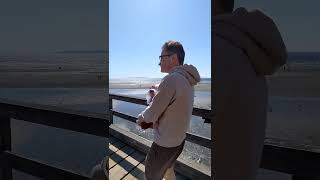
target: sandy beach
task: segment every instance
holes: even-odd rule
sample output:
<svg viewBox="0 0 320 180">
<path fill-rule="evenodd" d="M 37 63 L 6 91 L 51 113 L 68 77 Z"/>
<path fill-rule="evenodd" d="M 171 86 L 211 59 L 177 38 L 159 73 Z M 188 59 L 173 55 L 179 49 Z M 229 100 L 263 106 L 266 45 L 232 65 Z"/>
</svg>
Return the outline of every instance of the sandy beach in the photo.
<svg viewBox="0 0 320 180">
<path fill-rule="evenodd" d="M 108 67 L 106 55 L 102 54 L 47 54 L 43 55 L 0 56 L 0 87 L 5 88 L 13 87 L 26 88 L 33 88 L 40 87 L 38 88 L 61 87 L 94 87 L 105 88 L 108 81 L 108 74 L 107 67 Z"/>
<path fill-rule="evenodd" d="M 85 111 L 97 112 L 101 113 L 106 111 L 107 93 L 106 87 L 107 77 L 107 65 L 105 55 L 91 55 L 48 54 L 44 55 L 30 55 L 0 56 L 0 98 L 31 103 L 42 104 Z M 52 165 L 66 168 L 84 174 L 89 174 L 93 166 L 100 163 L 103 158 L 107 155 L 107 151 L 106 147 L 107 139 L 90 135 L 68 131 L 36 124 L 29 123 L 21 121 L 11 120 L 12 142 L 12 149 L 15 153 L 40 160 Z M 19 173 L 16 170 L 13 175 L 18 179 L 34 179 L 29 176 Z"/>
<path fill-rule="evenodd" d="M 109 80 L 109 88 L 112 89 L 147 89 L 151 87 L 152 85 L 160 83 L 160 81 L 159 80 L 151 82 L 142 82 L 144 83 L 128 81 L 126 82 L 122 80 L 120 81 L 115 80 L 111 80 L 110 82 Z M 195 86 L 195 90 L 198 91 L 212 92 L 211 91 L 211 83 L 204 83 L 200 82 Z"/>
<path fill-rule="evenodd" d="M 320 97 L 320 65 L 318 70 L 314 70 L 303 69 L 303 65 L 300 66 L 300 68 L 297 64 L 296 67 L 291 67 L 293 68 L 289 71 L 281 71 L 272 76 L 268 77 L 267 78 L 269 86 L 269 95 L 272 96 L 298 97 Z"/>
<path fill-rule="evenodd" d="M 319 110 L 320 104 L 320 66 L 316 64 L 312 65 L 300 64 L 290 64 L 289 69 L 283 70 L 283 69 L 267 79 L 269 86 L 269 98 L 270 112 L 268 113 L 268 117 L 266 133 L 266 142 L 274 143 L 279 145 L 318 152 L 320 152 L 320 135 L 318 128 L 320 125 L 319 121 L 320 114 Z"/>
</svg>

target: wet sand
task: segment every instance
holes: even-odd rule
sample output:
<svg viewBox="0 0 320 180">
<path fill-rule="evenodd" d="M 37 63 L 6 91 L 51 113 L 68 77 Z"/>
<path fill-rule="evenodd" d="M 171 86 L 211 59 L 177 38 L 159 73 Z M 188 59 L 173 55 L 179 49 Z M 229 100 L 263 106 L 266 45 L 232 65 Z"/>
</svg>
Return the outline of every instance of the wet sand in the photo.
<svg viewBox="0 0 320 180">
<path fill-rule="evenodd" d="M 49 54 L 41 55 L 35 54 L 37 55 L 30 55 L 0 56 L 0 87 L 5 88 L 13 87 L 26 88 L 33 88 L 40 87 L 38 88 L 71 87 L 97 87 L 104 88 L 107 86 L 108 78 L 108 73 L 107 69 L 108 67 L 106 55 L 97 54 L 87 54 L 89 55 L 81 54 Z"/>
<path fill-rule="evenodd" d="M 320 104 L 320 66 L 314 65 L 314 66 L 299 64 L 291 64 L 288 69 L 279 71 L 275 75 L 268 77 L 269 91 L 269 103 L 271 108 L 268 114 L 268 119 L 266 132 L 267 136 L 267 142 L 277 143 L 280 145 L 319 152 L 320 152 L 320 133 L 317 127 L 320 126 L 319 120 L 320 114 L 319 110 Z"/>
<path fill-rule="evenodd" d="M 108 83 L 110 84 L 109 85 L 110 89 L 147 89 L 151 87 L 151 86 L 155 84 L 160 83 L 159 81 L 152 82 L 140 83 L 129 82 L 117 81 L 112 81 Z M 195 89 L 196 91 L 200 91 L 211 92 L 211 84 L 207 83 L 201 83 L 201 82 L 195 86 Z"/>
<path fill-rule="evenodd" d="M 294 70 L 287 72 L 279 72 L 277 73 L 273 76 L 267 78 L 269 86 L 269 95 L 272 96 L 296 97 L 320 97 L 320 66 L 318 71 L 313 71 L 307 70 L 303 71 L 299 70 L 300 71 L 294 71 Z"/>
<path fill-rule="evenodd" d="M 106 69 L 107 65 L 103 56 L 99 55 L 85 55 L 46 55 L 42 56 L 25 55 L 0 57 L 0 98 L 9 99 L 31 103 L 43 104 L 86 111 L 100 112 L 106 111 L 107 94 L 106 85 L 108 78 Z M 108 154 L 106 149 L 107 139 L 90 135 L 24 122 L 23 121 L 11 120 L 12 140 L 12 151 L 19 154 L 46 162 L 48 164 L 66 168 L 82 174 L 89 174 L 93 166 L 100 163 L 103 158 Z M 21 179 L 35 179 L 15 171 L 14 176 Z"/>
</svg>

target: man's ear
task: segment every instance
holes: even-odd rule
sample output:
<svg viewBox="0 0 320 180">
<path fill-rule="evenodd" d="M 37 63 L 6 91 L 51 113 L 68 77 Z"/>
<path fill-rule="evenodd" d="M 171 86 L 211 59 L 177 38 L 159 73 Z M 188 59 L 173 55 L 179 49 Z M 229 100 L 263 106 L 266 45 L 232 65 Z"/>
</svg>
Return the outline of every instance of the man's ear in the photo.
<svg viewBox="0 0 320 180">
<path fill-rule="evenodd" d="M 179 65 L 179 61 L 177 55 L 178 54 L 174 54 L 172 58 L 173 58 L 173 62 L 172 63 L 176 64 L 174 65 Z"/>
</svg>

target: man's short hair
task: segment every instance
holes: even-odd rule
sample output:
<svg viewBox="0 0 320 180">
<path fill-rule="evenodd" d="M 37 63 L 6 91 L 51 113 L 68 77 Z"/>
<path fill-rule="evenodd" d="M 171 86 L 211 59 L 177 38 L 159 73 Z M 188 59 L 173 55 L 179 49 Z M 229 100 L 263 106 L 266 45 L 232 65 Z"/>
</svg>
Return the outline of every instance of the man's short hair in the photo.
<svg viewBox="0 0 320 180">
<path fill-rule="evenodd" d="M 168 40 L 170 41 L 165 42 L 163 46 L 162 45 L 162 50 L 165 50 L 171 53 L 173 53 L 177 54 L 177 55 L 179 62 L 180 65 L 183 65 L 184 63 L 185 52 L 181 43 L 177 41 L 172 40 Z"/>
<path fill-rule="evenodd" d="M 231 13 L 233 11 L 234 7 L 234 0 L 216 0 L 219 6 L 223 12 Z"/>
</svg>

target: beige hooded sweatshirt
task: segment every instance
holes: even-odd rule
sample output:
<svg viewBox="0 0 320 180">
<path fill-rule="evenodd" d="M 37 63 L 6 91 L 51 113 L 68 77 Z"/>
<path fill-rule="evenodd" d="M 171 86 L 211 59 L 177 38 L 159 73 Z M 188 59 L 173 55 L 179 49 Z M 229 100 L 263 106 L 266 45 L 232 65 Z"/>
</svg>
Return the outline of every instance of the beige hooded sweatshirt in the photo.
<svg viewBox="0 0 320 180">
<path fill-rule="evenodd" d="M 189 128 L 193 108 L 194 98 L 194 87 L 200 80 L 200 76 L 197 70 L 194 66 L 185 64 L 184 65 L 178 66 L 171 70 L 168 75 L 163 78 L 158 88 L 158 92 L 149 105 L 139 116 L 143 117 L 145 122 L 154 122 L 154 133 L 155 137 L 154 142 L 158 145 L 164 147 L 175 147 L 180 145 L 186 137 L 186 133 Z"/>
<path fill-rule="evenodd" d="M 271 75 L 286 62 L 287 56 L 286 48 L 279 32 L 276 26 L 272 20 L 261 12 L 257 10 L 249 12 L 243 8 L 239 8 L 231 14 L 224 14 L 215 17 L 213 27 L 213 46 L 214 50 L 213 55 L 213 67 L 214 95 L 213 104 L 216 110 L 216 114 L 213 120 L 212 129 L 214 146 L 213 147 L 213 176 L 215 180 L 255 180 L 260 163 L 264 142 L 267 114 L 268 95 L 265 75 Z"/>
</svg>

